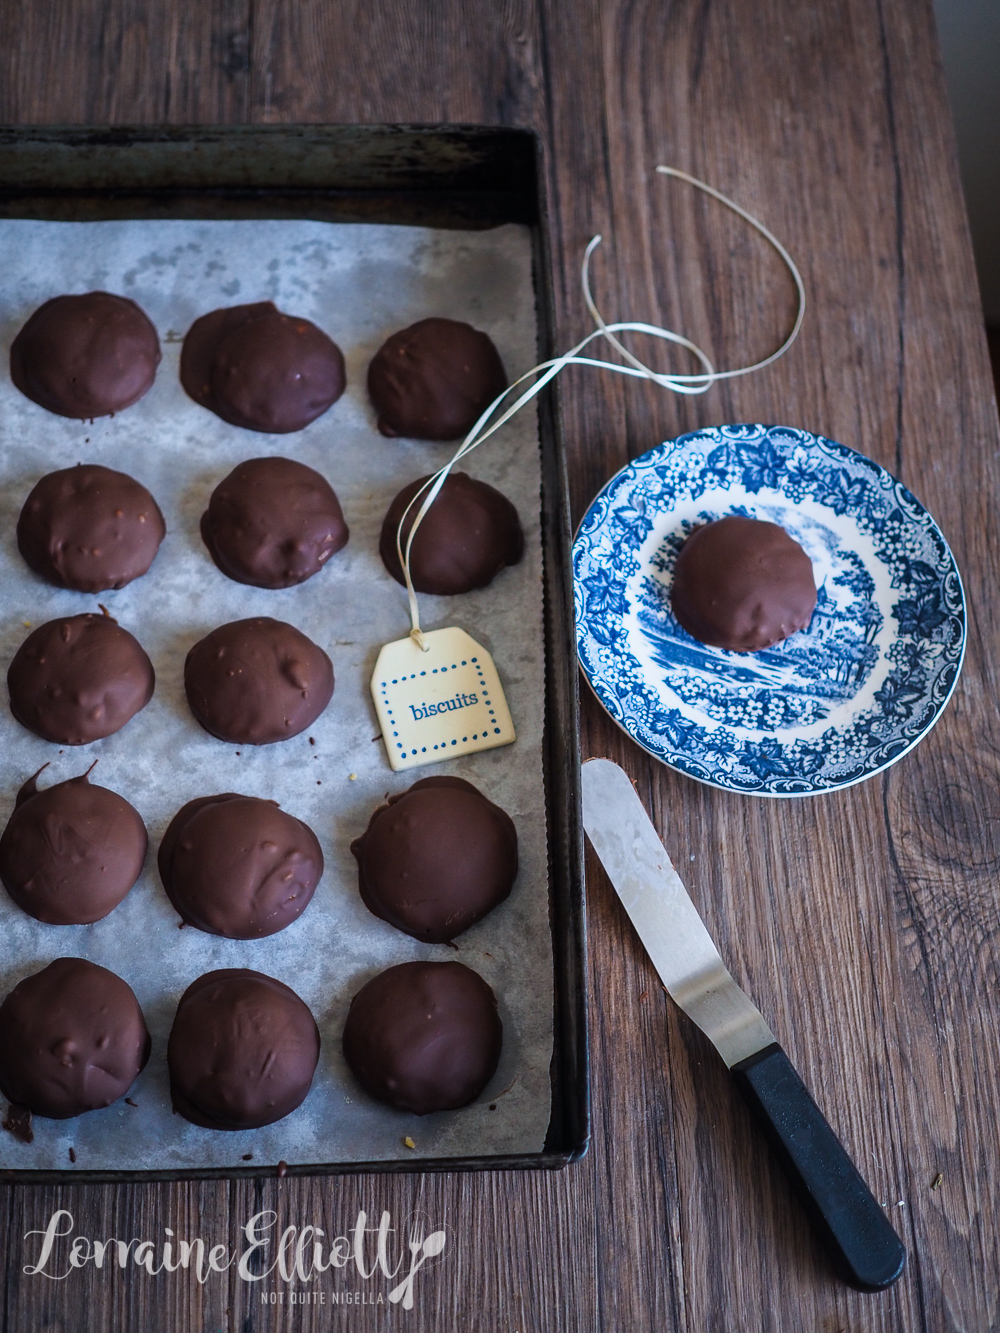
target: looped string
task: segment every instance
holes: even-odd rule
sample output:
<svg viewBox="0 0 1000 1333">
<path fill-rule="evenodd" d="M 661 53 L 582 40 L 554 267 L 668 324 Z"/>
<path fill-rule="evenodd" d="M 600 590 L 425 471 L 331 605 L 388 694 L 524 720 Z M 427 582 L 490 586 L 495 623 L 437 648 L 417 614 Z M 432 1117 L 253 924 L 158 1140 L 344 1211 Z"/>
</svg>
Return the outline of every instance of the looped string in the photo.
<svg viewBox="0 0 1000 1333">
<path fill-rule="evenodd" d="M 805 315 L 806 295 L 800 271 L 782 243 L 757 219 L 716 189 L 677 168 L 658 165 L 655 172 L 686 182 L 722 203 L 752 226 L 774 247 L 792 274 L 798 297 L 797 313 L 791 331 L 776 351 L 751 365 L 717 372 L 706 353 L 688 338 L 666 329 L 635 320 L 606 324 L 593 299 L 589 279 L 590 259 L 603 238 L 596 234 L 587 245 L 581 268 L 581 284 L 586 307 L 597 327 L 565 355 L 543 362 L 521 375 L 486 408 L 451 459 L 417 490 L 401 517 L 396 536 L 396 545 L 406 584 L 411 622 L 410 635 L 424 652 L 430 649 L 420 628 L 418 603 L 410 572 L 410 556 L 415 534 L 454 466 L 498 430 L 568 365 L 590 366 L 629 376 L 647 379 L 673 392 L 691 395 L 705 393 L 716 381 L 753 373 L 768 366 L 785 354 L 797 337 Z M 623 332 L 641 333 L 681 346 L 692 353 L 704 369 L 701 373 L 678 375 L 654 371 L 625 347 L 616 335 Z M 579 355 L 596 337 L 605 340 L 627 364 Z M 493 422 L 488 424 L 502 402 L 522 384 L 535 376 L 539 377 Z M 419 506 L 403 545 L 403 535 L 407 517 L 419 500 Z"/>
</svg>

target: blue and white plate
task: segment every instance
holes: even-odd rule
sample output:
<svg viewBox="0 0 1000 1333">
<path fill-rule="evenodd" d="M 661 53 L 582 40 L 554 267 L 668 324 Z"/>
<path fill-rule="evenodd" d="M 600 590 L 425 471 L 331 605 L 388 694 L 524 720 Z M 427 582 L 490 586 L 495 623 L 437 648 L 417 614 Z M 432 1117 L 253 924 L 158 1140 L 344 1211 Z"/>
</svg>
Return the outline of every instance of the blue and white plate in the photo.
<svg viewBox="0 0 1000 1333">
<path fill-rule="evenodd" d="M 693 778 L 727 790 L 771 796 L 809 795 L 846 787 L 876 774 L 906 754 L 934 725 L 955 687 L 965 649 L 966 615 L 961 578 L 944 537 L 924 507 L 883 468 L 848 447 L 805 431 L 781 426 L 734 425 L 696 431 L 648 451 L 612 478 L 597 496 L 578 529 L 573 550 L 578 646 L 581 666 L 596 695 L 613 719 L 652 755 Z M 669 596 L 677 553 L 692 528 L 731 513 L 778 522 L 805 548 L 813 563 L 819 599 L 810 626 L 771 649 L 744 655 L 702 645 L 685 632 L 672 615 Z"/>
</svg>

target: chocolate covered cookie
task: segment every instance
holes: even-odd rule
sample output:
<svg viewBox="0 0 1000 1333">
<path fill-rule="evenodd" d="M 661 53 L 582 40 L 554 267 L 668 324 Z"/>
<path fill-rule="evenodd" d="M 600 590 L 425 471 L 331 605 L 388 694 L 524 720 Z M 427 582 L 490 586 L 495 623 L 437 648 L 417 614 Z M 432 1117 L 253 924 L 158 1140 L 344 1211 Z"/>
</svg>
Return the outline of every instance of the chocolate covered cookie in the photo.
<svg viewBox="0 0 1000 1333">
<path fill-rule="evenodd" d="M 416 591 L 442 595 L 459 594 L 487 586 L 501 569 L 518 563 L 523 556 L 524 538 L 516 508 L 499 490 L 464 473 L 450 472 L 440 490 L 418 527 L 410 553 L 410 574 Z M 405 512 L 401 544 L 404 553 L 408 534 L 425 497 L 413 498 L 428 479 L 424 477 L 408 484 L 394 498 L 385 517 L 380 536 L 380 554 L 387 571 L 401 584 L 405 582 L 397 548 L 397 533 Z"/>
<path fill-rule="evenodd" d="M 306 319 L 282 314 L 270 301 L 215 310 L 195 321 L 184 340 L 179 377 L 189 396 L 231 424 L 260 432 L 287 433 L 302 429 L 329 409 L 343 393 L 346 383 L 343 353 L 323 331 Z"/>
<path fill-rule="evenodd" d="M 284 458 L 272 457 L 249 460 L 238 465 L 214 490 L 201 521 L 202 537 L 216 565 L 228 578 L 254 586 L 275 589 L 298 585 L 316 574 L 348 540 L 348 528 L 335 492 L 322 475 L 299 462 Z"/>
<path fill-rule="evenodd" d="M 41 769 L 20 788 L 14 810 L 0 839 L 0 878 L 14 902 L 36 920 L 53 925 L 89 924 L 105 917 L 123 900 L 141 874 L 148 842 L 146 829 L 138 812 L 118 793 L 89 782 L 89 772 L 39 791 L 36 783 Z"/>
<path fill-rule="evenodd" d="M 258 1128 L 280 1120 L 297 1108 L 307 1095 L 319 1059 L 320 1033 L 309 1009 L 295 992 L 278 980 L 248 969 L 223 969 L 202 975 L 182 994 L 171 1030 L 167 1053 L 173 1108 L 192 1123 L 211 1129 L 234 1130 Z"/>
<path fill-rule="evenodd" d="M 307 907 L 323 872 L 323 855 L 314 832 L 304 823 L 279 808 L 275 802 L 229 793 L 192 799 L 175 815 L 165 833 L 158 852 L 159 873 L 169 899 L 185 922 L 209 933 L 235 939 L 253 939 L 275 934 L 294 922 Z"/>
<path fill-rule="evenodd" d="M 752 652 L 768 648 L 809 625 L 817 596 L 811 561 L 802 547 L 779 524 L 738 516 L 728 516 L 693 530 L 677 556 L 670 603 L 680 625 L 702 643 L 738 652 Z"/>
<path fill-rule="evenodd" d="M 493 990 L 477 973 L 457 962 L 411 962 L 392 967 L 373 978 L 353 997 L 342 1038 L 345 1059 L 360 1084 L 372 1097 L 395 1108 L 421 1115 L 465 1106 L 477 1098 L 495 1073 L 501 1053 L 502 1027 Z"/>
<path fill-rule="evenodd" d="M 11 378 L 18 389 L 36 403 L 54 413 L 70 418 L 91 419 L 121 411 L 141 398 L 151 388 L 161 356 L 156 330 L 140 307 L 132 300 L 97 290 L 88 294 L 58 296 L 44 303 L 31 316 L 14 339 L 10 354 Z"/>
<path fill-rule="evenodd" d="M 482 795 L 473 785 L 458 777 L 434 776 L 420 780 L 404 792 L 390 798 L 373 813 L 366 832 L 350 846 L 358 864 L 360 894 L 367 907 L 375 915 L 417 939 L 438 943 L 449 941 L 483 917 L 509 896 L 518 870 L 517 833 L 509 815 Z"/>
<path fill-rule="evenodd" d="M 20 981 L 0 1006 L 0 1090 L 11 1102 L 45 1117 L 64 1119 L 105 1107 L 125 1095 L 147 1062 L 152 1044 L 137 998 L 125 981 L 110 971 L 81 958 L 59 958 L 39 972 Z"/>
<path fill-rule="evenodd" d="M 44 739 L 64 745 L 83 745 L 117 732 L 150 701 L 156 680 L 151 662 L 137 640 L 108 615 L 82 614 L 49 622 L 32 631 L 18 649 L 10 665 L 7 678 L 12 713 L 19 722 Z"/>
<path fill-rule="evenodd" d="M 334 684 L 333 666 L 325 652 L 292 625 L 271 618 L 259 617 L 229 623 L 215 629 L 192 647 L 186 658 L 184 672 L 185 690 L 193 715 L 206 730 L 220 739 L 236 743 L 267 744 L 288 739 L 306 729 L 324 711 L 332 696 Z"/>
<path fill-rule="evenodd" d="M 128 475 L 100 465 L 82 464 L 47 474 L 33 488 L 21 510 L 17 526 L 17 545 L 28 566 L 46 581 L 57 586 L 90 593 L 121 588 L 147 572 L 167 531 L 161 512 L 149 491 Z"/>
<path fill-rule="evenodd" d="M 465 436 L 492 401 L 507 388 L 507 376 L 498 352 L 488 335 L 463 322 L 436 317 L 425 319 L 393 334 L 379 349 L 368 368 L 368 390 L 377 414 L 378 429 L 387 437 L 402 436 L 427 440 L 451 440 Z"/>
</svg>

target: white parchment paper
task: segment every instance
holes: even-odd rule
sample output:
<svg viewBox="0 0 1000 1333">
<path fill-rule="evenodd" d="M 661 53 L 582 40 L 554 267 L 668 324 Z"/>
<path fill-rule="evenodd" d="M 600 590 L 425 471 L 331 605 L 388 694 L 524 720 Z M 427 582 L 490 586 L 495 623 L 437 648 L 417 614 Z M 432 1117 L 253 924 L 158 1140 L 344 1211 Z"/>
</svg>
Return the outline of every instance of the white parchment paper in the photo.
<svg viewBox="0 0 1000 1333">
<path fill-rule="evenodd" d="M 368 688 L 379 645 L 408 633 L 405 592 L 384 572 L 376 546 L 384 511 L 399 488 L 445 463 L 455 446 L 382 439 L 364 387 L 368 361 L 390 332 L 432 313 L 467 320 L 491 335 L 512 378 L 538 361 L 529 232 L 513 225 L 483 233 L 286 221 L 54 223 L 0 220 L 0 626 L 3 672 L 31 625 L 105 605 L 148 651 L 158 677 L 152 702 L 118 734 L 86 747 L 61 749 L 30 734 L 0 707 L 0 818 L 7 819 L 20 783 L 48 760 L 42 785 L 78 775 L 98 758 L 92 780 L 120 792 L 140 811 L 150 833 L 150 852 L 139 884 L 107 919 L 88 927 L 53 927 L 34 922 L 0 890 L 0 984 L 3 993 L 57 956 L 85 956 L 127 979 L 142 1006 L 154 1042 L 149 1064 L 125 1102 L 66 1122 L 35 1118 L 33 1145 L 0 1132 L 0 1166 L 69 1169 L 72 1145 L 78 1169 L 177 1168 L 272 1163 L 307 1163 L 538 1151 L 551 1113 L 552 971 L 542 777 L 543 651 L 537 419 L 532 406 L 462 466 L 503 490 L 518 507 L 527 538 L 525 559 L 483 591 L 458 598 L 421 598 L 424 627 L 459 623 L 495 655 L 519 737 L 513 746 L 394 776 L 386 760 Z M 520 871 L 511 899 L 449 946 L 424 946 L 372 916 L 360 901 L 350 843 L 385 796 L 434 771 L 464 775 L 513 816 L 519 836 Z M 289 983 L 312 1009 L 323 1045 L 315 1082 L 302 1108 L 272 1127 L 237 1133 L 202 1130 L 171 1113 L 164 1051 L 177 1000 L 192 979 L 209 970 L 245 965 Z M 368 978 L 391 964 L 416 959 L 459 959 L 480 972 L 497 992 L 504 1029 L 502 1064 L 482 1099 L 463 1111 L 419 1117 L 382 1108 L 357 1088 L 342 1058 L 340 1038 L 350 998 Z M 311 906 L 289 929 L 260 942 L 227 941 L 179 925 L 155 873 L 155 852 L 170 817 L 188 799 L 225 790 L 272 798 L 314 827 L 327 865 Z M 345 352 L 349 387 L 339 403 L 302 433 L 273 437 L 232 427 L 187 399 L 178 380 L 179 342 L 195 318 L 215 307 L 267 299 L 320 325 Z M 159 330 L 164 355 L 154 387 L 134 408 L 92 424 L 60 419 L 22 397 L 8 378 L 9 343 L 32 310 L 51 296 L 99 288 L 127 296 L 141 304 Z M 212 739 L 193 721 L 183 694 L 182 667 L 189 646 L 219 623 L 265 614 L 293 623 L 329 652 L 337 676 L 333 702 L 309 732 L 277 746 L 237 747 Z M 28 491 L 44 473 L 80 462 L 97 462 L 128 472 L 149 487 L 163 510 L 169 531 L 150 573 L 122 590 L 93 597 L 50 587 L 27 570 L 16 549 L 15 522 Z M 350 542 L 319 575 L 297 589 L 262 591 L 231 582 L 210 562 L 197 528 L 213 486 L 241 460 L 267 455 L 295 457 L 330 478 L 351 529 Z"/>
</svg>

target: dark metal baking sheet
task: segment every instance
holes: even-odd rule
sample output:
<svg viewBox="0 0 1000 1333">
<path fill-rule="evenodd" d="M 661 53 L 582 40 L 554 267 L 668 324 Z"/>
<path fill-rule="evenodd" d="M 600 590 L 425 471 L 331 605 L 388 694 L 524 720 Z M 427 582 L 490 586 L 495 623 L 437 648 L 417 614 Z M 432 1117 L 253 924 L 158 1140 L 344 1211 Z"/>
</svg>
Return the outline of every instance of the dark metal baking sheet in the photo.
<svg viewBox="0 0 1000 1333">
<path fill-rule="evenodd" d="M 162 127 L 0 127 L 0 217 L 66 220 L 125 218 L 300 218 L 344 222 L 378 222 L 454 228 L 482 228 L 515 221 L 532 227 L 540 350 L 544 359 L 553 355 L 551 277 L 538 139 L 532 131 L 470 126 L 375 126 Z M 579 785 L 578 703 L 566 472 L 556 405 L 552 394 L 543 394 L 540 406 L 546 657 L 546 720 L 543 755 L 547 803 L 550 901 L 555 985 L 551 1116 L 543 1152 L 523 1155 L 443 1158 L 413 1162 L 337 1162 L 288 1167 L 288 1175 L 405 1171 L 559 1168 L 583 1155 L 589 1142 L 589 1076 L 586 1016 L 586 943 Z M 274 1175 L 274 1166 L 143 1172 L 1 1171 L 0 1179 L 38 1182 L 254 1177 Z"/>
</svg>

